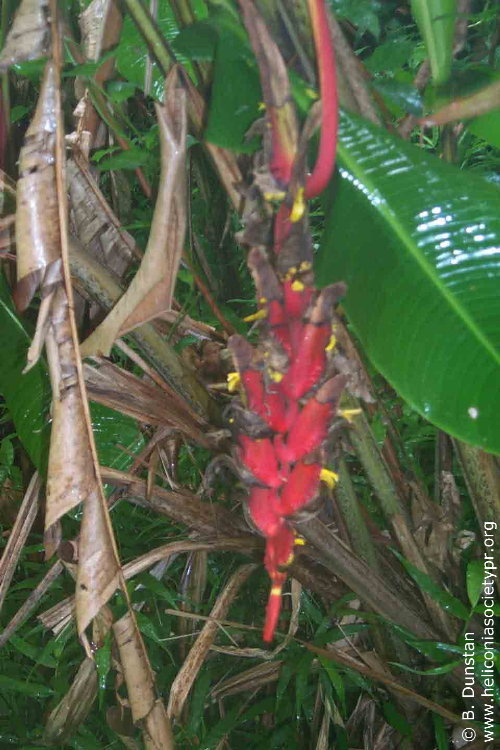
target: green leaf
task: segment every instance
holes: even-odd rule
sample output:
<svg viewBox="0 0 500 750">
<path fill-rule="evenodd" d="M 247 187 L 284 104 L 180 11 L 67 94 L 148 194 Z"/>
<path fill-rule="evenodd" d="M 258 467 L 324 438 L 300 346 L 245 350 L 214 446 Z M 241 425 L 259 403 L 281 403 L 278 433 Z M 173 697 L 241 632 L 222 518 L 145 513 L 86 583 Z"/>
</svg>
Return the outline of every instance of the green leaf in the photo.
<svg viewBox="0 0 500 750">
<path fill-rule="evenodd" d="M 498 293 L 500 278 L 500 192 L 481 178 L 448 165 L 351 114 L 342 113 L 339 149 L 340 176 L 328 214 L 317 266 L 319 281 L 324 284 L 343 279 L 349 287 L 343 304 L 355 330 L 373 363 L 415 410 L 442 429 L 463 440 L 493 452 L 500 453 L 500 424 L 497 418 L 500 408 L 500 297 Z"/>
<path fill-rule="evenodd" d="M 117 103 L 125 101 L 134 95 L 136 88 L 133 83 L 124 81 L 110 81 L 106 87 L 106 93 L 111 100 Z"/>
<path fill-rule="evenodd" d="M 107 60 L 115 56 L 115 50 L 110 50 L 105 53 L 102 56 L 99 60 L 95 61 L 87 62 L 73 66 L 70 70 L 63 72 L 62 77 L 66 78 L 79 76 L 84 77 L 93 77 Z"/>
<path fill-rule="evenodd" d="M 118 152 L 112 156 L 106 157 L 99 161 L 96 166 L 99 171 L 107 171 L 121 169 L 128 169 L 132 170 L 146 165 L 152 161 L 151 155 L 143 149 L 137 147 L 127 150 Z"/>
<path fill-rule="evenodd" d="M 248 52 L 238 35 L 223 26 L 219 31 L 213 74 L 213 81 L 208 121 L 204 136 L 206 140 L 216 145 L 242 153 L 252 153 L 258 145 L 258 139 L 245 140 L 246 133 L 252 124 L 259 116 L 259 105 L 262 98 L 260 83 L 257 70 L 248 58 Z"/>
<path fill-rule="evenodd" d="M 133 457 L 144 447 L 144 439 L 135 419 L 100 404 L 91 402 L 91 417 L 95 440 L 100 464 L 123 471 L 127 469 L 133 461 Z"/>
<path fill-rule="evenodd" d="M 435 661 L 446 662 L 445 667 L 449 666 L 449 653 L 462 655 L 463 647 L 462 648 L 453 644 L 448 644 L 443 642 L 420 640 L 410 638 L 405 639 L 407 643 L 429 659 Z"/>
<path fill-rule="evenodd" d="M 401 556 L 397 551 L 393 552 L 422 591 L 426 593 L 446 611 L 461 619 L 469 620 L 469 611 L 462 602 L 437 584 L 425 573 Z"/>
<path fill-rule="evenodd" d="M 9 640 L 10 645 L 22 654 L 37 664 L 41 664 L 46 667 L 55 668 L 59 665 L 53 653 L 53 641 L 49 642 L 45 647 L 38 647 L 33 645 L 27 641 L 15 635 L 12 635 Z"/>
<path fill-rule="evenodd" d="M 326 673 L 337 695 L 343 711 L 344 712 L 346 711 L 345 688 L 343 679 L 331 660 L 319 655 L 318 659 Z"/>
<path fill-rule="evenodd" d="M 478 602 L 481 595 L 485 573 L 484 568 L 483 560 L 471 560 L 467 566 L 466 581 L 468 597 L 472 607 L 475 607 Z"/>
<path fill-rule="evenodd" d="M 222 738 L 233 730 L 237 725 L 246 721 L 250 721 L 254 718 L 262 714 L 267 712 L 271 713 L 274 706 L 274 697 L 266 697 L 242 711 L 241 705 L 237 705 L 230 710 L 219 722 L 212 727 L 203 741 L 203 747 L 208 750 L 217 747 Z"/>
<path fill-rule="evenodd" d="M 201 669 L 195 682 L 190 702 L 190 706 L 188 722 L 188 729 L 193 734 L 198 732 L 204 716 L 206 704 L 211 686 L 212 678 L 210 670 L 205 665 Z"/>
<path fill-rule="evenodd" d="M 44 684 L 31 683 L 20 679 L 16 679 L 5 675 L 0 675 L 0 690 L 18 692 L 36 698 L 48 697 L 53 694 L 53 689 Z"/>
<path fill-rule="evenodd" d="M 416 44 L 410 39 L 403 37 L 401 38 L 391 39 L 376 47 L 372 55 L 367 59 L 366 64 L 367 69 L 374 73 L 390 73 L 402 68 L 407 62 Z"/>
<path fill-rule="evenodd" d="M 500 108 L 477 117 L 470 121 L 467 125 L 467 129 L 472 133 L 496 148 L 500 148 Z"/>
<path fill-rule="evenodd" d="M 296 714 L 299 715 L 303 706 L 305 711 L 305 702 L 306 694 L 309 688 L 309 680 L 312 662 L 314 658 L 312 652 L 305 652 L 299 658 L 295 667 L 296 671 L 295 678 L 295 696 L 296 700 L 295 704 L 296 710 Z"/>
<path fill-rule="evenodd" d="M 390 662 L 390 664 L 399 668 L 403 671 L 424 676 L 434 676 L 448 673 L 463 663 L 463 659 L 461 660 L 453 661 L 438 667 L 433 668 L 426 670 L 421 670 L 413 668 L 401 663 L 395 662 Z"/>
<path fill-rule="evenodd" d="M 50 385 L 45 365 L 41 362 L 24 375 L 21 373 L 26 365 L 26 356 L 30 343 L 30 337 L 13 308 L 10 290 L 3 275 L 0 275 L 0 349 L 2 353 L 0 360 L 0 390 L 14 423 L 18 437 L 36 467 L 40 469 L 45 465 L 48 448 L 48 410 L 50 398 Z"/>
<path fill-rule="evenodd" d="M 31 108 L 27 106 L 23 105 L 15 105 L 10 112 L 10 123 L 13 124 L 17 122 L 23 118 L 27 114 L 31 112 Z"/>
<path fill-rule="evenodd" d="M 416 88 L 411 84 L 389 79 L 390 80 L 375 80 L 372 84 L 374 88 L 391 102 L 395 104 L 406 112 L 418 116 L 422 115 L 422 100 L 420 94 Z"/>
<path fill-rule="evenodd" d="M 399 712 L 392 702 L 388 701 L 382 702 L 382 710 L 385 717 L 389 724 L 395 728 L 401 735 L 409 737 L 412 735 L 412 730 L 410 725 L 406 720 Z"/>
<path fill-rule="evenodd" d="M 141 34 L 130 16 L 126 16 L 123 25 L 119 44 L 115 51 L 117 69 L 121 75 L 140 89 L 144 90 L 146 70 L 148 59 L 148 51 Z M 167 41 L 171 42 L 178 34 L 177 26 L 168 0 L 160 0 L 159 4 L 157 26 Z M 155 62 L 153 68 L 151 95 L 160 101 L 163 96 L 164 78 Z M 178 61 L 183 62 L 183 58 Z"/>
<path fill-rule="evenodd" d="M 191 60 L 212 60 L 214 56 L 218 38 L 217 31 L 210 22 L 204 21 L 198 21 L 182 29 L 173 42 L 173 47 L 176 52 Z"/>
<path fill-rule="evenodd" d="M 349 20 L 357 29 L 359 34 L 363 34 L 365 31 L 369 31 L 377 39 L 380 34 L 380 24 L 377 14 L 374 9 L 374 5 L 373 0 L 330 0 L 331 5 L 337 17 Z"/>
<path fill-rule="evenodd" d="M 106 690 L 106 683 L 108 674 L 111 667 L 111 637 L 109 633 L 105 637 L 104 643 L 97 650 L 94 656 L 98 675 L 99 687 L 101 691 Z"/>
<path fill-rule="evenodd" d="M 411 0 L 412 11 L 425 44 L 430 62 L 433 80 L 435 84 L 442 84 L 448 79 L 451 69 L 457 0 Z"/>
<path fill-rule="evenodd" d="M 276 701 L 279 702 L 284 696 L 291 679 L 296 670 L 297 659 L 293 659 L 285 662 L 282 667 L 280 673 L 277 686 L 276 693 Z"/>
<path fill-rule="evenodd" d="M 9 467 L 9 468 L 13 465 L 14 459 L 14 448 L 11 441 L 8 436 L 0 441 L 0 466 Z"/>
<path fill-rule="evenodd" d="M 447 734 L 444 719 L 440 715 L 433 713 L 432 716 L 434 726 L 436 742 L 437 750 L 448 750 L 449 746 Z"/>
</svg>

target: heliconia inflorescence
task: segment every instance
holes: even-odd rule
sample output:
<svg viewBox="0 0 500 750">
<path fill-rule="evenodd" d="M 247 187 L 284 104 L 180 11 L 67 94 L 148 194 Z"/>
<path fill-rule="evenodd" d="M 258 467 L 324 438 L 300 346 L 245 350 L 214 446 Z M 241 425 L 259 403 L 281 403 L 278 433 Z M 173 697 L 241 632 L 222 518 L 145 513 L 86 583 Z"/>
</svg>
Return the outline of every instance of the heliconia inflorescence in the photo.
<svg viewBox="0 0 500 750">
<path fill-rule="evenodd" d="M 310 503 L 317 495 L 323 471 L 319 459 L 319 453 L 337 409 L 340 396 L 345 385 L 345 376 L 338 374 L 327 377 L 333 305 L 345 291 L 344 284 L 336 284 L 317 293 L 312 286 L 307 287 L 310 294 L 303 294 L 301 303 L 282 292 L 283 286 L 262 249 L 252 248 L 248 261 L 257 283 L 261 309 L 275 310 L 275 318 L 268 314 L 263 320 L 263 336 L 261 345 L 254 348 L 242 336 L 236 335 L 230 338 L 229 346 L 239 377 L 244 407 L 254 416 L 239 420 L 240 430 L 237 440 L 237 457 L 247 471 L 251 484 L 248 505 L 250 515 L 255 525 L 266 538 L 265 565 L 272 583 L 267 609 L 263 640 L 271 641 L 280 612 L 282 587 L 286 577 L 285 569 L 292 562 L 296 537 L 287 519 Z"/>
<path fill-rule="evenodd" d="M 239 335 L 231 336 L 229 346 L 238 375 L 242 404 L 238 409 L 236 454 L 249 484 L 248 510 L 252 521 L 266 539 L 265 565 L 271 581 L 263 638 L 268 642 L 272 640 L 280 613 L 282 589 L 298 538 L 287 520 L 316 498 L 322 480 L 330 480 L 335 475 L 321 467 L 320 454 L 346 382 L 344 375 L 334 373 L 330 354 L 335 344 L 332 329 L 333 306 L 346 293 L 345 284 L 339 283 L 319 291 L 315 289 L 312 268 L 312 246 L 308 228 L 305 201 L 317 195 L 327 184 L 334 168 L 337 127 L 337 103 L 333 52 L 324 0 L 308 0 L 317 53 L 322 106 L 321 134 L 317 163 L 308 178 L 305 173 L 305 143 L 300 146 L 293 107 L 287 94 L 286 67 L 257 10 L 250 0 L 240 0 L 244 19 L 259 66 L 267 120 L 267 157 L 268 175 L 259 191 L 265 201 L 285 197 L 275 216 L 272 232 L 247 230 L 241 238 L 252 246 L 248 256 L 248 263 L 256 287 L 258 311 L 252 318 L 259 321 L 261 336 L 256 348 Z M 254 238 L 272 236 L 272 246 Z"/>
</svg>

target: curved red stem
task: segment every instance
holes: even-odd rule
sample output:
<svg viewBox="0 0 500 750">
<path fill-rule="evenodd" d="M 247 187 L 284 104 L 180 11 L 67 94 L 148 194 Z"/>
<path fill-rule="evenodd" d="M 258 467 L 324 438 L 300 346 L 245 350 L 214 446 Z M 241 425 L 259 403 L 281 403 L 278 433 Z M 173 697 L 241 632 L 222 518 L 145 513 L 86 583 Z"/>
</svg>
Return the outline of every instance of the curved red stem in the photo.
<svg viewBox="0 0 500 750">
<path fill-rule="evenodd" d="M 326 187 L 332 175 L 335 163 L 338 126 L 338 98 L 336 80 L 336 71 L 334 50 L 329 26 L 325 0 L 308 0 L 309 9 L 314 37 L 319 75 L 322 110 L 320 141 L 316 163 L 312 172 L 307 179 L 305 190 L 305 198 L 310 199 L 321 193 Z"/>
</svg>

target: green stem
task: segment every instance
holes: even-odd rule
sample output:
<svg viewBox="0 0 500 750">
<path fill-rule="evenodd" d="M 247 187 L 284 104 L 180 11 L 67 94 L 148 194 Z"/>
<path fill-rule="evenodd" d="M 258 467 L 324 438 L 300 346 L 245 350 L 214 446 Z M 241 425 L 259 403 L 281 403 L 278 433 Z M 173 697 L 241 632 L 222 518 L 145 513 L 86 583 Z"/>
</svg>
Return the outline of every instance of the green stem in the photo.
<svg viewBox="0 0 500 750">
<path fill-rule="evenodd" d="M 338 465 L 339 482 L 335 490 L 335 495 L 337 500 L 347 527 L 352 547 L 360 557 L 368 563 L 371 568 L 378 571 L 378 564 L 376 552 L 371 538 L 362 515 L 356 494 L 347 465 L 344 458 L 340 458 Z"/>
<path fill-rule="evenodd" d="M 122 0 L 128 10 L 153 55 L 165 76 L 171 66 L 175 61 L 175 57 L 173 53 L 169 48 L 166 41 L 154 21 L 149 12 L 142 4 L 139 0 Z"/>
</svg>

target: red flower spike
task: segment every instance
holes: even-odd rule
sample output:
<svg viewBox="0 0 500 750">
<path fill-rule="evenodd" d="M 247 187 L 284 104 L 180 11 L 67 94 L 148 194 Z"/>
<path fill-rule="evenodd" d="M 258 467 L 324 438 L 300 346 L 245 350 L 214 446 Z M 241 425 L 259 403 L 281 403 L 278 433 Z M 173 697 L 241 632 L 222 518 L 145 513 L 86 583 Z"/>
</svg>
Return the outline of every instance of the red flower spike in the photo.
<svg viewBox="0 0 500 750">
<path fill-rule="evenodd" d="M 274 254 L 278 256 L 284 243 L 288 237 L 292 226 L 290 220 L 290 208 L 284 203 L 282 203 L 279 208 L 275 218 L 274 227 L 274 234 L 273 238 L 274 242 L 273 246 Z"/>
<path fill-rule="evenodd" d="M 283 189 L 287 188 L 291 179 L 296 153 L 296 148 L 294 128 L 295 124 L 289 122 L 290 109 L 283 106 L 278 108 L 273 105 L 268 108 L 270 128 L 272 135 L 272 151 L 270 163 L 270 170 L 278 185 Z"/>
<path fill-rule="evenodd" d="M 283 582 L 287 575 L 278 569 L 281 567 L 286 567 L 292 562 L 293 556 L 295 534 L 288 525 L 284 524 L 277 533 L 267 539 L 264 563 L 270 577 L 273 582 L 279 581 Z"/>
<path fill-rule="evenodd" d="M 305 198 L 309 199 L 318 195 L 325 189 L 332 175 L 335 163 L 338 125 L 338 101 L 335 59 L 327 12 L 324 0 L 308 0 L 309 11 L 311 20 L 315 44 L 319 77 L 322 114 L 320 141 L 316 163 L 312 172 L 307 180 L 305 190 Z"/>
<path fill-rule="evenodd" d="M 279 499 L 274 490 L 266 488 L 258 488 L 256 487 L 251 490 L 248 502 L 248 507 L 251 518 L 259 530 L 267 537 L 277 535 L 283 526 L 284 522 L 279 507 Z"/>
<path fill-rule="evenodd" d="M 306 464 L 302 462 L 298 462 L 295 466 L 290 475 L 286 484 L 281 493 L 281 509 L 283 514 L 287 515 L 291 515 L 308 504 L 315 497 L 318 487 L 320 478 L 321 466 L 319 463 Z"/>
<path fill-rule="evenodd" d="M 274 388 L 274 386 L 270 386 L 265 395 L 265 401 L 261 412 L 258 412 L 259 416 L 271 427 L 274 432 L 279 433 L 287 432 L 290 422 L 287 406 L 283 395 Z"/>
<path fill-rule="evenodd" d="M 280 283 L 272 266 L 265 252 L 261 248 L 255 247 L 248 252 L 247 263 L 255 285 L 258 299 L 275 300 L 282 301 L 283 295 Z"/>
<path fill-rule="evenodd" d="M 229 343 L 246 394 L 248 408 L 273 431 L 273 438 L 254 439 L 244 435 L 239 438 L 240 457 L 246 469 L 266 487 L 253 487 L 249 500 L 249 512 L 256 525 L 266 537 L 265 565 L 272 582 L 267 608 L 263 638 L 267 643 L 272 640 L 281 609 L 281 591 L 287 574 L 283 570 L 293 559 L 294 536 L 285 519 L 311 501 L 318 489 L 322 469 L 318 462 L 305 463 L 303 459 L 321 446 L 345 382 L 344 376 L 329 379 L 302 407 L 300 399 L 324 377 L 327 361 L 326 348 L 330 339 L 331 310 L 334 303 L 346 290 L 342 284 L 322 291 L 311 305 L 313 295 L 310 246 L 307 237 L 307 228 L 301 220 L 305 207 L 304 201 L 319 194 L 326 186 L 334 169 L 337 131 L 337 98 L 334 55 L 325 0 L 307 0 L 315 42 L 322 110 L 319 149 L 316 163 L 304 186 L 290 183 L 300 176 L 297 161 L 306 155 L 298 153 L 298 138 L 295 114 L 289 93 L 288 73 L 281 56 L 252 0 L 239 0 L 259 69 L 266 109 L 267 129 L 264 139 L 265 157 L 275 184 L 263 195 L 268 201 L 285 197 L 275 217 L 273 250 L 280 278 L 271 266 L 266 254 L 256 248 L 249 252 L 249 265 L 257 288 L 258 300 L 267 331 L 266 354 L 258 355 L 250 345 L 239 337 L 233 337 Z M 284 349 L 288 357 L 288 369 L 281 381 L 273 376 L 286 370 L 280 364 Z M 283 347 L 273 346 L 272 338 Z"/>
<path fill-rule="evenodd" d="M 244 21 L 256 59 L 259 70 L 263 97 L 266 108 L 267 131 L 264 138 L 264 145 L 271 173 L 277 182 L 279 188 L 286 190 L 291 177 L 295 158 L 298 138 L 296 113 L 291 95 L 287 69 L 286 65 L 275 42 L 270 35 L 263 18 L 254 3 L 249 0 L 239 0 Z"/>
<path fill-rule="evenodd" d="M 284 306 L 287 316 L 294 318 L 301 318 L 305 315 L 312 298 L 314 290 L 310 287 L 305 286 L 300 280 L 286 279 L 283 284 L 284 290 Z"/>
<path fill-rule="evenodd" d="M 279 457 L 281 461 L 284 455 L 288 461 L 293 462 L 299 460 L 309 453 L 319 448 L 326 436 L 329 424 L 336 410 L 339 399 L 346 382 L 345 376 L 339 375 L 327 381 L 305 405 L 292 425 L 284 448 Z"/>
<path fill-rule="evenodd" d="M 326 363 L 326 356 L 325 349 L 330 339 L 331 331 L 331 310 L 334 304 L 342 295 L 345 290 L 345 284 L 335 284 L 322 290 L 314 303 L 308 321 L 304 326 L 303 337 L 297 345 L 297 354 L 281 384 L 283 391 L 291 398 L 300 398 L 316 384 L 323 374 Z"/>
<path fill-rule="evenodd" d="M 263 377 L 260 371 L 253 369 L 248 369 L 245 371 L 240 373 L 241 381 L 243 385 L 247 399 L 248 407 L 260 415 L 260 413 L 264 406 L 264 399 L 265 395 Z"/>
<path fill-rule="evenodd" d="M 241 459 L 243 464 L 253 475 L 257 480 L 268 487 L 277 488 L 282 485 L 282 481 L 278 467 L 278 464 L 272 441 L 266 438 L 258 439 L 253 439 L 241 434 L 239 441 L 241 452 Z"/>
<path fill-rule="evenodd" d="M 253 278 L 256 289 L 259 308 L 267 310 L 267 324 L 276 338 L 284 347 L 286 351 L 290 353 L 287 318 L 283 304 L 283 292 L 279 280 L 264 251 L 259 248 L 252 248 L 249 253 L 247 262 Z"/>
<path fill-rule="evenodd" d="M 319 448 L 326 436 L 328 427 L 333 410 L 329 403 L 321 404 L 313 396 L 300 412 L 296 420 L 291 426 L 288 438 L 279 455 L 280 460 L 286 459 L 289 463 L 294 463 L 313 451 Z"/>
<path fill-rule="evenodd" d="M 278 533 L 267 539 L 265 558 L 265 565 L 271 579 L 272 585 L 266 610 L 266 616 L 263 634 L 263 641 L 268 642 L 272 641 L 281 609 L 282 599 L 281 595 L 283 583 L 286 579 L 286 573 L 280 570 L 279 567 L 287 567 L 293 559 L 294 541 L 294 532 L 284 524 Z"/>
<path fill-rule="evenodd" d="M 273 639 L 278 622 L 282 604 L 282 589 L 283 583 L 286 578 L 285 574 L 278 574 L 280 578 L 283 577 L 283 582 L 278 583 L 273 581 L 266 608 L 266 614 L 263 632 L 263 642 L 270 643 Z"/>
<path fill-rule="evenodd" d="M 291 365 L 281 384 L 282 390 L 291 398 L 299 399 L 315 385 L 323 374 L 326 363 L 326 355 L 325 350 L 330 337 L 330 323 L 319 325 L 309 323 L 304 326 L 303 334 L 298 347 L 297 356 Z"/>
<path fill-rule="evenodd" d="M 291 353 L 291 345 L 287 317 L 282 303 L 272 299 L 268 306 L 268 312 L 267 321 L 271 332 L 276 339 L 283 347 L 288 355 Z"/>
</svg>

